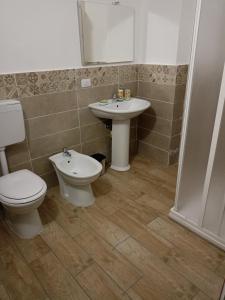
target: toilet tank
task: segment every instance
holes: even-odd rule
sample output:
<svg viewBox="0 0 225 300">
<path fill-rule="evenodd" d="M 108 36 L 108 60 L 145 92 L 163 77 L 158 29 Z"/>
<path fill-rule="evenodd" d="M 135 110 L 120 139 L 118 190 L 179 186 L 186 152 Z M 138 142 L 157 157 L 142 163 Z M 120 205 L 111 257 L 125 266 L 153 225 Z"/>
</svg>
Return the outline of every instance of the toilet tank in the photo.
<svg viewBox="0 0 225 300">
<path fill-rule="evenodd" d="M 21 142 L 25 139 L 25 130 L 23 113 L 21 103 L 17 100 L 4 100 L 0 101 L 0 148 L 3 147 Z"/>
</svg>

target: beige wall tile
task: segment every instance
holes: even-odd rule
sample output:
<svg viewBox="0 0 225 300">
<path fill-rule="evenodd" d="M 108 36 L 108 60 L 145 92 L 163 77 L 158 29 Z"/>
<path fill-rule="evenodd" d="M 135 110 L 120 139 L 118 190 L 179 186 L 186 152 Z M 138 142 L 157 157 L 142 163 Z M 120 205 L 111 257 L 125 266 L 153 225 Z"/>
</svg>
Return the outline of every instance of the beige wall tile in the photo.
<svg viewBox="0 0 225 300">
<path fill-rule="evenodd" d="M 147 144 L 143 143 L 144 142 L 139 141 L 139 153 L 142 155 L 146 158 L 154 159 L 162 163 L 167 165 L 169 162 L 169 152 L 165 151 Z"/>
<path fill-rule="evenodd" d="M 170 149 L 173 150 L 179 149 L 180 145 L 181 138 L 181 134 L 177 134 L 179 135 L 172 136 L 171 140 L 170 141 Z"/>
<path fill-rule="evenodd" d="M 69 147 L 75 145 L 80 144 L 80 130 L 81 129 L 77 128 L 75 129 L 69 130 L 40 138 L 33 140 L 29 141 L 30 147 L 31 157 L 32 159 L 36 158 L 57 152 L 57 151 L 61 151 L 65 147 Z"/>
<path fill-rule="evenodd" d="M 78 119 L 78 112 L 75 110 L 71 110 L 71 111 L 54 114 L 30 119 L 27 120 L 28 135 L 29 139 L 36 139 L 47 135 L 52 134 L 70 129 L 75 128 L 79 126 Z"/>
<path fill-rule="evenodd" d="M 175 135 L 177 135 L 181 133 L 182 127 L 182 118 L 180 118 L 175 120 L 174 119 L 172 126 L 172 136 Z"/>
<path fill-rule="evenodd" d="M 58 181 L 57 176 L 55 172 L 52 172 L 45 174 L 41 176 L 42 178 L 46 183 L 48 188 L 50 188 L 54 186 L 58 185 Z"/>
<path fill-rule="evenodd" d="M 171 135 L 172 129 L 172 121 L 171 121 L 164 119 L 158 117 L 158 118 L 146 114 L 142 114 L 139 118 L 139 127 L 146 128 L 144 129 L 152 130 L 161 134 L 166 135 Z"/>
<path fill-rule="evenodd" d="M 6 152 L 7 159 L 9 164 L 9 166 L 13 166 L 26 162 L 28 162 L 30 158 L 29 159 L 29 154 L 28 150 L 27 143 L 25 140 L 24 142 L 12 145 L 7 147 Z"/>
<path fill-rule="evenodd" d="M 0 75 L 0 100 L 15 98 L 19 97 L 18 96 L 18 92 L 16 84 L 15 75 L 16 74 L 3 74 L 5 75 Z"/>
<path fill-rule="evenodd" d="M 139 83 L 138 92 L 138 96 L 145 98 L 159 100 L 172 103 L 174 102 L 175 92 L 175 86 L 169 85 L 162 85 L 153 83 L 145 82 L 140 81 Z"/>
<path fill-rule="evenodd" d="M 80 108 L 86 107 L 90 104 L 96 102 L 100 100 L 106 99 L 110 99 L 112 98 L 114 93 L 117 93 L 118 85 L 110 85 L 108 86 L 103 86 L 99 87 L 82 89 L 78 90 L 77 94 L 78 98 L 78 104 Z"/>
<path fill-rule="evenodd" d="M 138 65 L 121 65 L 123 66 L 119 66 L 119 83 L 122 84 L 127 82 L 131 82 L 138 81 Z"/>
<path fill-rule="evenodd" d="M 175 64 L 174 66 L 170 65 L 157 65 L 141 64 L 143 65 L 139 65 L 139 81 L 144 81 L 152 83 L 167 85 L 176 85 L 177 71 L 177 67 Z"/>
<path fill-rule="evenodd" d="M 149 109 L 145 111 L 145 114 L 149 114 L 153 116 L 162 118 L 166 119 L 171 120 L 173 119 L 174 105 L 171 103 L 166 102 L 162 101 L 154 100 L 150 100 L 151 105 Z"/>
<path fill-rule="evenodd" d="M 168 136 L 162 135 L 156 132 L 147 130 L 147 129 L 142 128 L 138 128 L 138 140 L 143 142 L 146 144 L 152 145 L 163 150 L 169 151 L 170 147 L 170 136 Z"/>
<path fill-rule="evenodd" d="M 32 166 L 31 161 L 27 161 L 29 162 L 26 162 L 16 165 L 9 166 L 9 171 L 12 172 L 18 171 L 20 170 L 27 169 L 31 171 L 33 171 L 33 170 Z"/>
<path fill-rule="evenodd" d="M 184 103 L 185 97 L 186 88 L 186 84 L 182 85 L 177 85 L 175 89 L 175 93 L 174 102 L 177 103 Z"/>
<path fill-rule="evenodd" d="M 21 101 L 25 117 L 26 118 L 31 118 L 60 112 L 72 110 L 77 108 L 77 102 L 76 93 L 77 92 L 73 91 L 71 92 L 67 92 L 51 94 L 22 98 Z"/>
<path fill-rule="evenodd" d="M 120 87 L 124 89 L 130 89 L 131 91 L 131 97 L 136 97 L 138 92 L 138 82 L 136 81 L 132 82 L 126 82 L 119 84 Z"/>
<path fill-rule="evenodd" d="M 101 123 L 97 123 L 99 124 L 88 125 L 88 126 L 81 127 L 81 141 L 84 142 L 85 142 L 99 138 L 109 136 L 110 134 L 110 130 L 106 129 L 105 124 Z"/>
<path fill-rule="evenodd" d="M 85 68 L 78 69 L 74 72 L 76 72 L 76 83 L 77 89 L 81 89 L 81 79 L 87 78 L 91 78 L 92 87 L 103 86 L 118 84 L 118 67 L 116 66 L 107 66 L 103 67 Z"/>
<path fill-rule="evenodd" d="M 89 108 L 83 108 L 78 111 L 79 113 L 80 122 L 80 126 L 84 126 L 96 123 L 100 123 L 102 121 L 99 118 L 95 117 L 93 113 L 91 112 Z"/>
<path fill-rule="evenodd" d="M 101 138 L 88 142 L 82 144 L 82 150 L 84 154 L 90 155 L 96 153 L 101 153 L 105 155 L 106 155 L 107 159 L 109 160 L 111 156 L 111 139 L 108 137 L 104 138 Z"/>
</svg>

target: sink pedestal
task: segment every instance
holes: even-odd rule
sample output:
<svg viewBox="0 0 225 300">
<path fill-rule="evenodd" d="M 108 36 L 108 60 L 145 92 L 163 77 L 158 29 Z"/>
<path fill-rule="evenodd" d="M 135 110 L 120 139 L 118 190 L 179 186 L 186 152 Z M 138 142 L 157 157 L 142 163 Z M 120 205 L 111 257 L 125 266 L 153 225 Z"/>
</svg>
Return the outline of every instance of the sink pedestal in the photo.
<svg viewBox="0 0 225 300">
<path fill-rule="evenodd" d="M 126 120 L 113 120 L 112 123 L 112 160 L 111 167 L 113 170 L 120 171 L 126 171 L 130 169 L 129 160 L 129 151 L 130 129 L 130 119 Z"/>
</svg>

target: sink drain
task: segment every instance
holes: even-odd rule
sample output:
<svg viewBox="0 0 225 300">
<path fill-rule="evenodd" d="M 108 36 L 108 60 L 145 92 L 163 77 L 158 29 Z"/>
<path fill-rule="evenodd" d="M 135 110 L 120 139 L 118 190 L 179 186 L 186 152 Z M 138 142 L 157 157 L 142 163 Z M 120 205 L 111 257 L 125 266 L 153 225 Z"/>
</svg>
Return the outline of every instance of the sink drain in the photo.
<svg viewBox="0 0 225 300">
<path fill-rule="evenodd" d="M 73 174 L 76 174 L 74 175 L 78 174 L 78 173 L 74 171 Z"/>
</svg>

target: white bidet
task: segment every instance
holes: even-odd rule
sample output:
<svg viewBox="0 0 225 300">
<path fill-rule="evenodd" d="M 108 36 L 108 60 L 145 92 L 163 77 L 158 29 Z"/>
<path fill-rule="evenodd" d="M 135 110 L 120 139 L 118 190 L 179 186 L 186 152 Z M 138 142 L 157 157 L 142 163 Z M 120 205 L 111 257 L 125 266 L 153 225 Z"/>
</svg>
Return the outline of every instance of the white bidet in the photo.
<svg viewBox="0 0 225 300">
<path fill-rule="evenodd" d="M 73 150 L 68 150 L 69 156 L 62 152 L 52 156 L 49 158 L 53 165 L 57 175 L 59 182 L 60 188 L 60 192 L 63 198 L 67 200 L 76 206 L 81 207 L 85 207 L 89 206 L 93 204 L 95 200 L 92 190 L 91 183 L 95 181 L 99 177 L 102 170 L 102 166 L 99 162 L 92 158 L 87 155 L 81 154 Z"/>
</svg>

